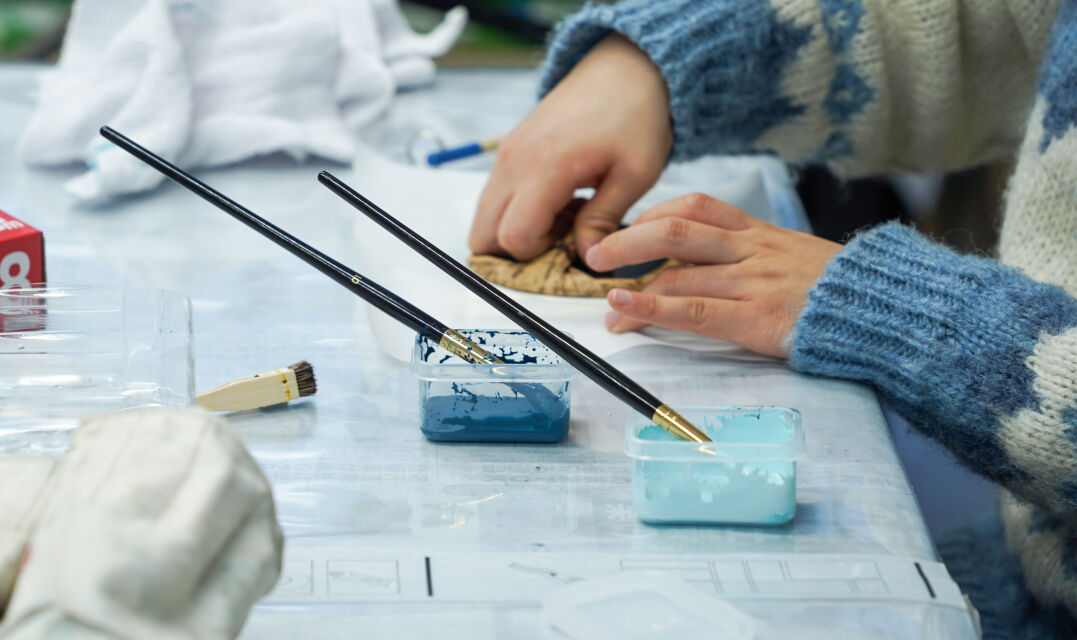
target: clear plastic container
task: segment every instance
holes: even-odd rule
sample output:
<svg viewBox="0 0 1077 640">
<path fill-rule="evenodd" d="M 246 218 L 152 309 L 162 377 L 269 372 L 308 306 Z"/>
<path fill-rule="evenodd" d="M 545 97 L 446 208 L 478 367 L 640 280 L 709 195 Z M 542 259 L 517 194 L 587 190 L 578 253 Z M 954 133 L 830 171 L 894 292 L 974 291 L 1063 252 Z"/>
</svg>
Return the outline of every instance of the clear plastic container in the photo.
<svg viewBox="0 0 1077 640">
<path fill-rule="evenodd" d="M 505 362 L 497 365 L 479 365 L 464 362 L 426 337 L 418 335 L 412 352 L 411 369 L 419 379 L 419 405 L 422 433 L 432 441 L 505 442 L 520 443 L 552 443 L 561 440 L 568 433 L 570 412 L 570 382 L 576 373 L 571 366 L 525 331 L 516 330 L 459 330 L 462 334 Z"/>
<path fill-rule="evenodd" d="M 633 459 L 633 497 L 636 514 L 644 522 L 653 523 L 782 525 L 793 519 L 796 506 L 796 459 L 803 455 L 804 439 L 799 412 L 788 408 L 755 406 L 751 407 L 688 406 L 676 408 L 712 439 L 713 443 L 701 444 L 679 440 L 637 413 L 632 415 L 626 428 L 625 453 Z"/>
<path fill-rule="evenodd" d="M 73 427 L 85 416 L 135 407 L 191 405 L 194 393 L 191 312 L 189 299 L 168 291 L 106 286 L 72 286 L 42 285 L 29 288 L 0 290 L 0 453 L 20 452 L 31 441 L 20 438 L 45 430 L 60 431 Z"/>
</svg>

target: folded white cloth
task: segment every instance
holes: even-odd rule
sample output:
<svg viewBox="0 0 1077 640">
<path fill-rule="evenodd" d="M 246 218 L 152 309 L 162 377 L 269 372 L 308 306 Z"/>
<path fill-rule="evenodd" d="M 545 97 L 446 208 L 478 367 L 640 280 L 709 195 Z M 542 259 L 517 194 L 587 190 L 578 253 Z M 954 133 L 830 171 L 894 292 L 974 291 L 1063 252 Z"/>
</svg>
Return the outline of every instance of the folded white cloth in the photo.
<svg viewBox="0 0 1077 640">
<path fill-rule="evenodd" d="M 55 462 L 52 458 L 28 456 L 6 456 L 0 458 L 0 545 L 0 619 L 2 619 L 12 592 L 25 549 L 34 526 Z"/>
<path fill-rule="evenodd" d="M 69 451 L 52 471 L 36 507 L 15 510 L 29 515 L 29 541 L 11 543 L 23 560 L 0 631 L 3 640 L 25 640 L 41 638 L 180 639 L 223 639 L 237 636 L 253 603 L 273 587 L 279 575 L 283 540 L 267 479 L 225 421 L 199 409 L 149 409 L 124 412 L 86 420 L 73 434 Z M 27 488 L 39 494 L 48 467 L 30 469 L 20 462 L 28 477 L 40 479 Z M 0 494 L 23 492 L 23 487 L 4 482 Z M 0 468 L 6 472 L 10 462 L 0 460 Z"/>
<path fill-rule="evenodd" d="M 385 110 L 397 88 L 428 84 L 435 74 L 431 57 L 444 53 L 455 42 L 467 20 L 466 10 L 459 7 L 447 13 L 442 24 L 424 36 L 413 33 L 393 0 L 76 0 L 58 67 L 43 76 L 37 105 L 21 139 L 21 155 L 28 164 L 51 165 L 85 161 L 91 170 L 66 185 L 79 199 L 101 200 L 116 194 L 150 189 L 162 181 L 162 176 L 97 136 L 101 125 L 110 125 L 168 160 L 190 168 L 216 166 L 280 150 L 300 159 L 309 153 L 346 163 L 353 153 L 353 129 Z"/>
</svg>

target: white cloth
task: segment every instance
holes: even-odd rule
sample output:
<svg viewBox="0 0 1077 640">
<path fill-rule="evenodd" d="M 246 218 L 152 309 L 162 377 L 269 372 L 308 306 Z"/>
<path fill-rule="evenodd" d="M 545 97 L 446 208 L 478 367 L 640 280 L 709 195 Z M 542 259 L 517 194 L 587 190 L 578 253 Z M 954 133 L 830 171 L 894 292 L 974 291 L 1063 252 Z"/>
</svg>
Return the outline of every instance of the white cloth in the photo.
<svg viewBox="0 0 1077 640">
<path fill-rule="evenodd" d="M 283 542 L 268 481 L 224 420 L 198 409 L 128 411 L 86 420 L 73 434 L 69 451 L 53 471 L 32 513 L 28 544 L 14 544 L 23 560 L 0 632 L 4 640 L 47 638 L 176 639 L 223 639 L 237 636 L 253 603 L 273 587 L 279 575 Z M 23 487 L 4 482 L 0 495 L 23 491 Z M 41 466 L 30 472 L 40 479 L 49 470 Z M 41 494 L 39 481 L 28 487 Z M 0 467 L 6 472 L 10 463 L 2 461 Z"/>
<path fill-rule="evenodd" d="M 56 461 L 45 457 L 23 456 L 0 457 L 0 537 L 0 620 L 10 598 L 26 546 L 36 521 L 36 512 L 43 499 L 44 493 Z"/>
<path fill-rule="evenodd" d="M 91 170 L 68 183 L 67 189 L 83 200 L 102 200 L 116 194 L 152 189 L 163 176 L 99 137 L 100 126 L 108 124 L 164 158 L 189 168 L 217 166 L 280 150 L 299 159 L 310 153 L 341 162 L 349 161 L 354 151 L 353 130 L 385 109 L 397 89 L 431 82 L 435 68 L 430 58 L 448 51 L 468 20 L 463 7 L 448 12 L 443 23 L 424 37 L 413 33 L 393 0 L 76 0 L 58 68 L 44 75 L 37 105 L 21 140 L 21 157 L 30 165 L 52 165 L 85 161 Z"/>
</svg>

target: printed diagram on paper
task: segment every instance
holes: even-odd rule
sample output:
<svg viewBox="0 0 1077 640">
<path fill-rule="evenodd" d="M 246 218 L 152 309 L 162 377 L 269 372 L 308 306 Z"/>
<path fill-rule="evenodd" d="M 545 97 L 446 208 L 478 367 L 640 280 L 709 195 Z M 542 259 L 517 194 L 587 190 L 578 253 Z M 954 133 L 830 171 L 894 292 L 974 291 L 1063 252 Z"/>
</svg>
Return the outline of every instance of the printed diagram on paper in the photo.
<svg viewBox="0 0 1077 640">
<path fill-rule="evenodd" d="M 956 585 L 938 563 L 883 556 L 856 558 L 823 554 L 809 557 L 769 555 L 660 556 L 656 555 L 463 553 L 421 555 L 413 552 L 375 552 L 327 545 L 289 550 L 279 585 L 267 600 L 266 604 L 355 602 L 416 603 L 424 602 L 493 604 L 536 603 L 557 587 L 622 571 L 662 571 L 723 599 L 882 601 L 918 603 L 960 608 L 966 607 Z"/>
</svg>

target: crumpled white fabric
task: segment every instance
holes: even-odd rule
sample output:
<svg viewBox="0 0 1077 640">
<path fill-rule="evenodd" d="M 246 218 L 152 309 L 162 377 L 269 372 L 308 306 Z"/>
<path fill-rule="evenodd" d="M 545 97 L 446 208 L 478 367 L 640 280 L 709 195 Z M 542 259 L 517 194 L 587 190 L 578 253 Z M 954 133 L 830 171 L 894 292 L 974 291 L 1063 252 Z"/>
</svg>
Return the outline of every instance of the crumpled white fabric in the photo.
<svg viewBox="0 0 1077 640">
<path fill-rule="evenodd" d="M 68 453 L 50 473 L 46 466 L 27 472 L 25 462 L 0 459 L 0 472 L 22 465 L 24 476 L 39 479 L 27 487 L 43 496 L 30 511 L 25 506 L 6 513 L 24 513 L 22 528 L 3 523 L 3 529 L 24 532 L 22 544 L 14 535 L 7 546 L 23 558 L 0 630 L 3 640 L 52 639 L 232 639 L 238 634 L 253 603 L 272 588 L 279 577 L 283 539 L 276 517 L 270 487 L 260 469 L 224 420 L 198 409 L 145 409 L 88 419 L 74 432 Z M 25 487 L 3 482 L 1 506 Z"/>
<path fill-rule="evenodd" d="M 58 67 L 43 76 L 36 108 L 21 138 L 20 151 L 26 164 L 53 165 L 85 161 L 90 170 L 65 185 L 70 192 L 85 201 L 100 201 L 117 194 L 149 190 L 164 180 L 161 175 L 98 136 L 99 127 L 108 124 L 163 157 L 187 168 L 212 167 L 279 150 L 299 159 L 311 154 L 346 163 L 354 152 L 354 129 L 385 110 L 397 88 L 427 84 L 435 77 L 432 58 L 449 50 L 467 22 L 466 10 L 459 7 L 447 13 L 444 22 L 428 34 L 419 36 L 410 29 L 394 0 L 76 0 Z"/>
<path fill-rule="evenodd" d="M 37 518 L 37 511 L 43 500 L 45 491 L 56 461 L 50 458 L 27 456 L 0 456 L 0 619 L 2 619 L 13 589 L 25 548 Z"/>
</svg>

